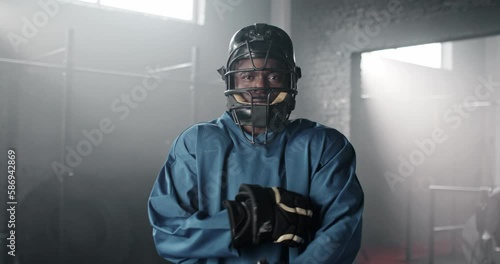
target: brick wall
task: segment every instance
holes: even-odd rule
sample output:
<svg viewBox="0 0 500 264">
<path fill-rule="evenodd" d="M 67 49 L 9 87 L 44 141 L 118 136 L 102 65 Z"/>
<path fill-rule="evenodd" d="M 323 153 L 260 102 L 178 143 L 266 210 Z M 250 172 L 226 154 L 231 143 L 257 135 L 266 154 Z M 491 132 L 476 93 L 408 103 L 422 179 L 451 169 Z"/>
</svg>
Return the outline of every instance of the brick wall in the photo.
<svg viewBox="0 0 500 264">
<path fill-rule="evenodd" d="M 359 89 L 351 69 L 356 69 L 359 65 L 359 52 L 444 41 L 465 39 L 500 34 L 500 4 L 498 0 L 472 1 L 436 1 L 384 0 L 362 1 L 358 0 L 316 1 L 297 0 L 292 2 L 292 36 L 296 50 L 298 64 L 302 67 L 303 77 L 299 83 L 299 91 L 295 116 L 306 117 L 336 128 L 348 136 L 352 141 L 356 149 L 370 148 L 370 138 L 363 134 L 369 130 L 368 125 L 358 124 L 356 131 L 352 130 L 352 118 L 358 113 L 360 104 Z M 383 173 L 387 168 L 376 162 L 372 154 L 358 153 L 358 175 L 365 191 L 367 201 L 365 209 L 364 244 L 379 245 L 383 243 L 403 245 L 405 237 L 406 201 L 406 184 L 394 193 L 388 190 Z M 413 215 L 418 222 L 413 231 L 426 243 L 427 212 L 425 210 Z M 419 194 L 418 201 L 427 209 L 425 201 L 429 194 Z"/>
<path fill-rule="evenodd" d="M 500 6 L 498 0 L 464 1 L 434 1 L 387 0 L 363 1 L 358 0 L 330 1 L 326 0 L 314 1 L 297 0 L 292 3 L 292 32 L 299 64 L 303 71 L 303 77 L 300 81 L 297 110 L 296 114 L 309 117 L 336 128 L 348 135 L 350 134 L 351 90 L 351 53 L 448 40 L 453 40 L 500 33 Z"/>
</svg>

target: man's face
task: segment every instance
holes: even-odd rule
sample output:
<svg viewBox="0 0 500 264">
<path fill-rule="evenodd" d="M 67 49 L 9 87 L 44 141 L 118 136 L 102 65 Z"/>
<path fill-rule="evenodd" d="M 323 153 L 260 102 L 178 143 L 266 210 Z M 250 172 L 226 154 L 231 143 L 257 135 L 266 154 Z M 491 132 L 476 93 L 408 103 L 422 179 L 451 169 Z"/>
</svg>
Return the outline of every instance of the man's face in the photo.
<svg viewBox="0 0 500 264">
<path fill-rule="evenodd" d="M 282 72 L 264 71 L 251 71 L 247 72 L 238 72 L 234 74 L 234 84 L 236 89 L 251 88 L 267 88 L 248 92 L 242 94 L 243 98 L 249 103 L 253 101 L 254 104 L 266 104 L 268 101 L 268 95 L 272 88 L 282 88 L 287 86 L 288 81 L 286 78 L 287 74 Z M 268 59 L 267 65 L 264 65 L 265 59 L 263 58 L 254 58 L 253 62 L 249 59 L 240 60 L 237 65 L 236 70 L 245 69 L 251 69 L 255 67 L 257 68 L 261 68 L 265 66 L 265 68 L 279 68 L 284 69 L 283 64 L 274 59 Z M 273 102 L 280 92 L 272 92 L 269 97 L 269 103 Z"/>
</svg>

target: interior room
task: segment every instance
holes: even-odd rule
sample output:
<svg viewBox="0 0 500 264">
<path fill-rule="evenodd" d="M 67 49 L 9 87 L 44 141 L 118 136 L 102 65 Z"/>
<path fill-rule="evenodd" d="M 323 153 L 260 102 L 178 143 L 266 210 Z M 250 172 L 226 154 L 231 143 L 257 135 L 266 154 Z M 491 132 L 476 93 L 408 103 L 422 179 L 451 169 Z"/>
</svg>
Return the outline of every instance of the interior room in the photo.
<svg viewBox="0 0 500 264">
<path fill-rule="evenodd" d="M 244 27 L 262 23 L 276 26 L 290 36 L 294 52 L 290 59 L 300 66 L 299 72 L 286 72 L 296 86 L 296 97 L 288 121 L 308 119 L 340 132 L 352 144 L 355 169 L 351 176 L 358 180 L 363 192 L 362 229 L 353 264 L 425 263 L 482 264 L 500 263 L 500 2 L 496 0 L 372 0 L 368 1 L 242 0 L 124 1 L 112 0 L 18 0 L 0 2 L 0 128 L 1 170 L 7 172 L 0 182 L 0 204 L 3 212 L 0 219 L 0 263 L 24 264 L 39 263 L 124 263 L 239 263 L 237 256 L 228 262 L 196 256 L 163 257 L 161 251 L 180 247 L 174 243 L 160 245 L 153 237 L 156 232 L 174 233 L 180 231 L 153 227 L 152 198 L 159 177 L 170 172 L 166 167 L 174 162 L 170 151 L 183 147 L 182 136 L 194 125 L 216 119 L 225 113 L 230 118 L 240 118 L 229 107 L 226 90 L 239 82 L 220 75 L 221 67 L 230 65 L 232 36 Z M 322 257 L 339 249 L 325 245 L 310 250 L 312 256 L 302 263 L 349 263 Z M 222 171 L 223 186 L 208 186 L 198 179 L 199 189 L 226 190 L 233 173 Z M 224 248 L 215 240 L 197 242 L 196 247 Z M 189 142 L 214 141 L 219 139 L 191 138 Z M 223 76 L 238 76 L 229 66 Z M 293 253 L 279 263 L 293 263 Z M 208 149 L 202 154 L 208 157 L 218 151 Z M 319 237 L 326 224 L 311 235 Z M 313 159 L 315 149 L 302 160 Z M 243 134 L 254 136 L 236 123 Z M 291 249 L 299 255 L 308 249 Z M 215 210 L 225 212 L 219 201 Z M 269 177 L 262 168 L 260 177 Z M 202 197 L 192 203 L 205 203 Z M 296 180 L 289 178 L 287 187 Z M 213 215 L 196 209 L 202 215 Z"/>
</svg>

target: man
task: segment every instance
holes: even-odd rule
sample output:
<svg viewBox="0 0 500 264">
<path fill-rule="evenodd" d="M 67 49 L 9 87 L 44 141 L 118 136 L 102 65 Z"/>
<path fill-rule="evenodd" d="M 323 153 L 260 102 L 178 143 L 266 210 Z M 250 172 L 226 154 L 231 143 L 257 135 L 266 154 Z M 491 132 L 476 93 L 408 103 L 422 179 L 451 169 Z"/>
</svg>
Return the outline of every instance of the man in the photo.
<svg viewBox="0 0 500 264">
<path fill-rule="evenodd" d="M 300 68 L 296 66 L 292 42 L 284 31 L 271 25 L 256 24 L 237 31 L 230 42 L 228 63 L 218 71 L 226 82 L 227 110 L 220 118 L 188 128 L 176 140 L 152 190 L 148 205 L 150 221 L 153 227 L 153 236 L 159 255 L 172 262 L 179 263 L 324 263 L 352 264 L 360 246 L 363 203 L 363 193 L 355 173 L 355 152 L 347 139 L 338 131 L 305 119 L 289 121 L 290 112 L 294 109 L 297 81 L 301 76 Z"/>
</svg>

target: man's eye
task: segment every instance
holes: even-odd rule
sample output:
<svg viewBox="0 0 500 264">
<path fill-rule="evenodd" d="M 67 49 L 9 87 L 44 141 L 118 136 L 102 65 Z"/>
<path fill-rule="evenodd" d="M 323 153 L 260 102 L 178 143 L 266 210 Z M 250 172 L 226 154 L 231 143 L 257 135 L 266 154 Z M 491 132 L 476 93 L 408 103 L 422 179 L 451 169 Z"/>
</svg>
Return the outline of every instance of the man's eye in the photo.
<svg viewBox="0 0 500 264">
<path fill-rule="evenodd" d="M 241 76 L 241 79 L 246 80 L 252 80 L 253 78 L 253 76 L 249 75 L 245 75 Z"/>
<path fill-rule="evenodd" d="M 281 80 L 281 76 L 278 74 L 272 74 L 267 77 L 271 80 Z"/>
</svg>

